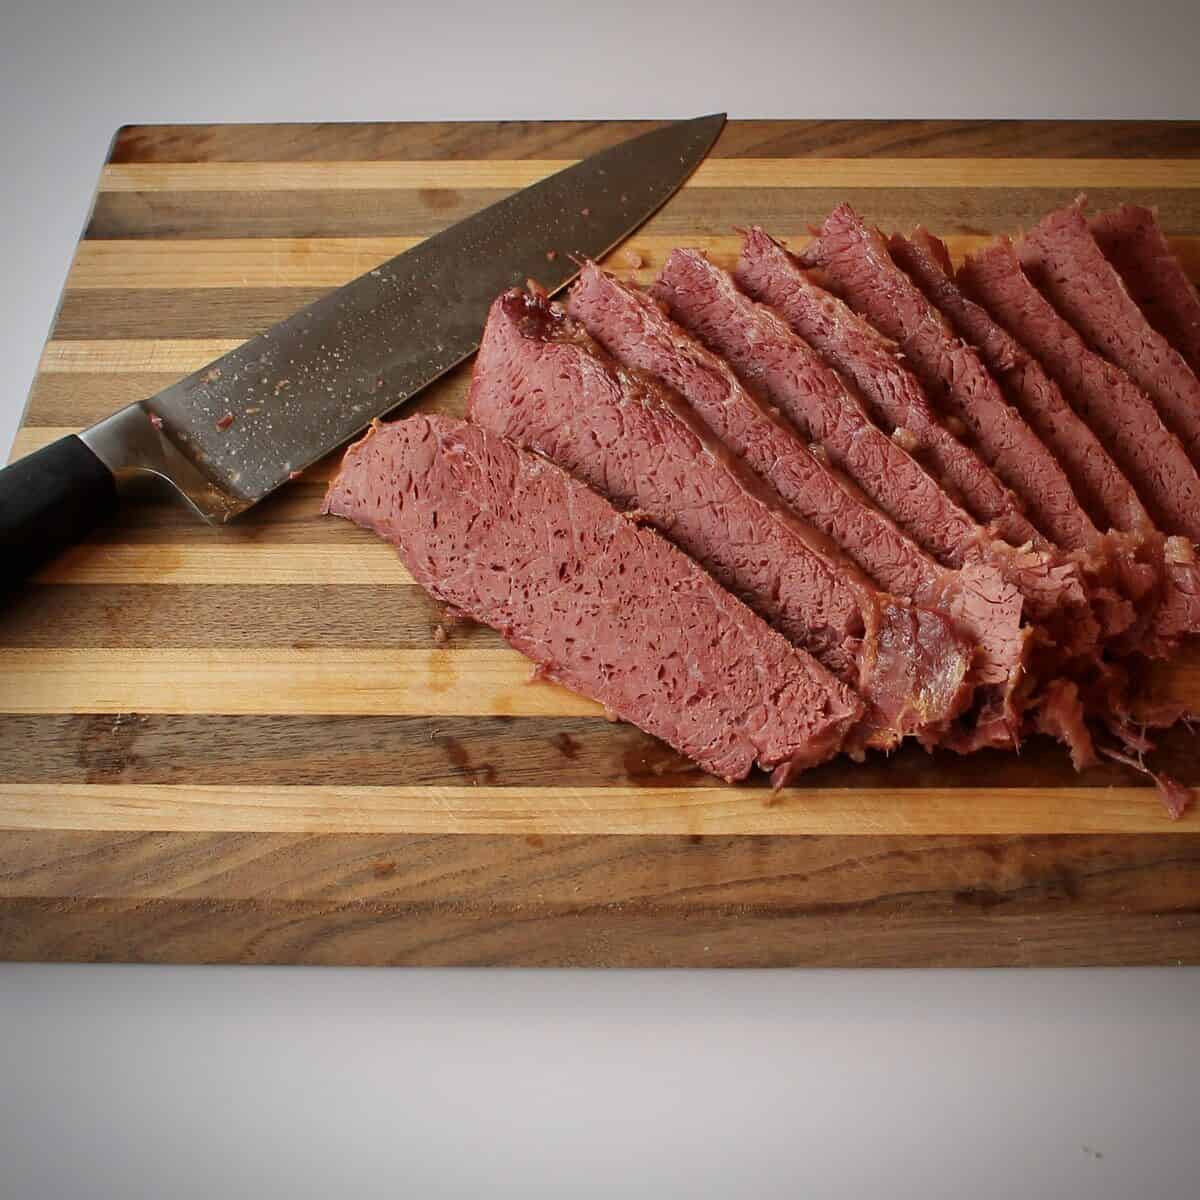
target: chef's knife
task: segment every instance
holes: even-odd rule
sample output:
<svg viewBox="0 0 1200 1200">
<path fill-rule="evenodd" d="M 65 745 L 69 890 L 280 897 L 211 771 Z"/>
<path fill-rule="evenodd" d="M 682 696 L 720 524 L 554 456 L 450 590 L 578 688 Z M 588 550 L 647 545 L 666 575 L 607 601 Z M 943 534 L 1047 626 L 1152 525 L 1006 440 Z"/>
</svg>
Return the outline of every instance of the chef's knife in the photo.
<svg viewBox="0 0 1200 1200">
<path fill-rule="evenodd" d="M 132 404 L 77 435 L 66 436 L 0 471 L 0 546 L 5 552 L 3 574 L 14 581 L 109 518 L 117 505 L 118 483 L 137 476 L 155 476 L 173 487 L 200 517 L 214 524 L 230 520 L 463 361 L 477 349 L 489 303 L 503 290 L 532 278 L 554 293 L 575 278 L 577 257 L 601 257 L 637 228 L 671 196 L 706 155 L 724 125 L 723 113 L 659 128 L 573 165 L 469 217 L 326 296 L 153 397 Z"/>
</svg>

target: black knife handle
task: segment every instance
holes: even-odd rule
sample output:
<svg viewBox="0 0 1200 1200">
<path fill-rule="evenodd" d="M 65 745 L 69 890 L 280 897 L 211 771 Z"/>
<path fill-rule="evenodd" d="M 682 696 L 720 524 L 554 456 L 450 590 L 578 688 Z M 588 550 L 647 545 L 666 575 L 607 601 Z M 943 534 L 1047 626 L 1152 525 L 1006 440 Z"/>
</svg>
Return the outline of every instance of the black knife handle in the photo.
<svg viewBox="0 0 1200 1200">
<path fill-rule="evenodd" d="M 15 584 L 61 550 L 83 538 L 114 513 L 117 503 L 116 482 L 110 470 L 79 438 L 72 433 L 0 470 L 0 575 L 6 584 Z"/>
</svg>

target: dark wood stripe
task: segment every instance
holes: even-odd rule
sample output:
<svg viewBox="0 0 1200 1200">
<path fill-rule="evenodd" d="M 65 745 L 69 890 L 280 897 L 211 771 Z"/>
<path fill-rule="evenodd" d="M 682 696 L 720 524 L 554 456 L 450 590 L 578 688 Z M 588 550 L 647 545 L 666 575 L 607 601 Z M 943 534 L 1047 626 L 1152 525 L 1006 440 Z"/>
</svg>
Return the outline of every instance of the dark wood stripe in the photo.
<svg viewBox="0 0 1200 1200">
<path fill-rule="evenodd" d="M 591 717 L 455 718 L 399 717 L 130 715 L 0 715 L 0 777 L 11 783 L 241 784 L 394 786 L 471 783 L 498 786 L 721 786 L 661 743 L 629 725 Z M 945 753 L 929 754 L 911 745 L 890 758 L 874 755 L 851 771 L 854 788 L 904 792 L 916 788 L 992 787 L 1000 804 L 1004 788 L 1137 786 L 1141 778 L 1113 763 L 1076 775 L 1061 748 L 1045 738 L 1030 739 L 1019 757 L 989 751 L 966 757 Z M 1193 787 L 1200 784 L 1200 766 L 1186 732 L 1167 736 L 1154 762 Z M 845 787 L 848 779 L 846 763 L 834 762 L 807 773 L 793 794 L 800 800 L 806 787 Z M 1147 804 L 1157 803 L 1147 789 Z"/>
<path fill-rule="evenodd" d="M 443 965 L 736 966 L 1060 965 L 1200 962 L 1200 839 L 1181 836 L 964 838 L 411 837 L 40 834 L 1 834 L 0 956 L 8 959 Z"/>
<path fill-rule="evenodd" d="M 320 507 L 327 485 L 295 481 L 245 512 L 235 522 L 222 526 L 210 526 L 201 522 L 173 496 L 150 490 L 136 497 L 137 502 L 123 505 L 111 521 L 93 534 L 91 540 L 101 543 L 177 546 L 181 545 L 266 544 L 324 544 L 342 546 L 371 543 L 374 536 L 352 524 L 321 515 Z"/>
<path fill-rule="evenodd" d="M 341 191 L 100 193 L 85 235 L 89 238 L 160 238 L 429 236 L 510 193 L 494 189 Z M 821 220 L 839 201 L 848 200 L 871 222 L 905 230 L 920 222 L 943 234 L 989 235 L 1031 225 L 1049 210 L 1070 202 L 1080 189 L 1067 186 L 1059 188 L 927 189 L 923 188 L 697 189 L 681 192 L 642 229 L 647 234 L 681 237 L 729 234 L 733 227 L 756 222 L 775 229 L 796 229 Z M 1097 209 L 1125 202 L 1158 206 L 1160 222 L 1171 236 L 1198 234 L 1195 191 L 1092 188 L 1088 194 Z"/>
<path fill-rule="evenodd" d="M 61 648 L 328 648 L 341 647 L 434 648 L 436 627 L 444 622 L 443 611 L 416 585 L 288 585 L 215 584 L 199 585 L 147 584 L 27 584 L 8 597 L 0 625 L 0 647 Z M 491 649 L 504 644 L 497 634 L 483 626 L 461 624 L 450 631 L 452 645 Z M 162 555 L 169 556 L 170 546 L 163 546 Z"/>
<path fill-rule="evenodd" d="M 0 776 L 13 783 L 146 783 L 407 786 L 429 784 L 485 784 L 509 786 L 627 786 L 635 782 L 709 787 L 722 785 L 637 728 L 596 718 L 492 718 L 144 716 L 99 714 L 67 716 L 0 716 Z"/>
<path fill-rule="evenodd" d="M 665 123 L 656 121 L 586 122 L 510 122 L 251 125 L 147 125 L 123 127 L 115 139 L 110 162 L 328 161 L 553 158 L 582 157 Z M 1129 158 L 1200 157 L 1200 122 L 1107 121 L 821 120 L 789 121 L 730 121 L 713 152 L 714 157 L 1125 157 Z"/>
<path fill-rule="evenodd" d="M 997 897 L 984 887 L 922 887 L 915 900 L 885 900 L 857 911 L 830 902 L 795 905 L 792 912 L 721 906 L 665 911 L 652 902 L 545 907 L 535 896 L 513 904 L 304 902 L 266 897 L 226 903 L 187 898 L 146 901 L 19 898 L 0 902 L 0 957 L 8 961 L 269 964 L 360 966 L 649 967 L 958 967 L 1200 965 L 1200 917 L 1190 910 L 1128 913 L 1107 909 L 1120 903 L 1102 894 L 1084 914 L 1062 892 L 1028 901 L 1010 915 L 986 912 Z M 1152 900 L 1160 894 L 1152 868 L 1130 868 L 1124 882 Z M 1190 862 L 1166 893 L 1178 902 L 1200 873 Z M 869 839 L 850 838 L 846 856 L 870 851 Z M 1123 859 L 1128 839 L 1104 844 Z"/>
<path fill-rule="evenodd" d="M 32 897 L 95 896 L 100 886 L 114 896 L 154 898 L 174 874 L 204 879 L 205 896 L 218 903 L 276 894 L 300 901 L 336 896 L 364 903 L 512 904 L 537 894 L 546 905 L 599 906 L 654 902 L 660 909 L 751 910 L 783 914 L 868 910 L 890 900 L 894 908 L 936 900 L 960 918 L 1042 909 L 1070 913 L 1087 909 L 1103 895 L 1117 897 L 1131 876 L 1158 874 L 1157 899 L 1178 910 L 1187 906 L 1178 889 L 1195 879 L 1200 860 L 1200 839 L 1185 834 L 1135 835 L 1121 839 L 1126 849 L 1114 853 L 1113 838 L 1101 836 L 781 836 L 479 835 L 190 833 L 45 832 L 39 856 L 11 844 L 15 835 L 0 835 L 0 876 L 0 893 Z M 926 875 L 932 894 L 924 899 L 909 887 L 916 871 Z M 967 874 L 977 882 L 973 894 L 962 887 Z M 1146 904 L 1133 904 L 1128 911 L 1146 912 Z"/>
</svg>

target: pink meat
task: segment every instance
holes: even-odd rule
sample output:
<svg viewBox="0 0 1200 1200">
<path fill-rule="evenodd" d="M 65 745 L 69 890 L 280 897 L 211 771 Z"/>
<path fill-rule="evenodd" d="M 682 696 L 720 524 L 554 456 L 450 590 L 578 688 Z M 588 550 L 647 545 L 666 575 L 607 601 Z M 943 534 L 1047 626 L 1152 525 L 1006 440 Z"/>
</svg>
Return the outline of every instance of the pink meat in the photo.
<svg viewBox="0 0 1200 1200">
<path fill-rule="evenodd" d="M 745 293 L 776 310 L 792 329 L 856 386 L 874 422 L 900 442 L 942 485 L 953 498 L 995 534 L 1016 546 L 1044 541 L 1026 518 L 1016 497 L 976 454 L 941 423 L 916 379 L 900 361 L 894 345 L 837 298 L 812 282 L 794 256 L 757 226 L 745 233 L 734 280 Z"/>
<path fill-rule="evenodd" d="M 1017 411 L 1010 407 L 978 356 L 950 327 L 916 286 L 892 261 L 881 233 L 865 226 L 849 205 L 841 204 L 826 219 L 819 237 L 807 247 L 801 261 L 822 268 L 833 289 L 874 326 L 897 343 L 935 406 L 964 425 L 973 444 L 1001 479 L 1022 497 L 1035 524 L 1048 537 L 1066 550 L 1086 549 L 1098 532 L 1079 503 L 1062 468 Z"/>
<path fill-rule="evenodd" d="M 1116 209 L 1098 214 L 1091 222 L 1092 232 L 1105 256 L 1116 268 L 1126 288 L 1152 326 L 1172 344 L 1194 372 L 1200 374 L 1200 296 L 1168 242 L 1150 209 L 1124 204 Z"/>
<path fill-rule="evenodd" d="M 972 693 L 967 677 L 974 648 L 935 614 L 895 604 L 885 597 L 824 536 L 799 521 L 776 494 L 737 462 L 680 398 L 649 375 L 619 366 L 575 321 L 541 298 L 513 291 L 493 304 L 476 363 L 469 400 L 470 419 L 526 447 L 543 454 L 626 510 L 635 511 L 710 570 L 714 576 L 798 645 L 803 645 L 844 678 L 854 680 L 871 703 L 862 733 L 866 745 L 890 747 L 903 735 L 941 728 L 964 709 Z"/>
<path fill-rule="evenodd" d="M 1080 631 L 1089 629 L 1088 599 L 1074 565 L 1050 561 L 1046 555 L 1030 550 L 1018 551 L 992 537 L 959 508 L 907 452 L 872 423 L 856 393 L 775 311 L 750 299 L 737 288 L 732 278 L 694 251 L 675 250 L 651 292 L 669 314 L 730 365 L 746 387 L 756 389 L 778 408 L 804 439 L 817 444 L 835 467 L 842 471 L 919 546 L 943 564 L 957 568 L 969 563 L 989 562 L 1024 594 L 1028 616 L 1045 623 L 1064 622 L 1060 640 L 1073 641 Z M 901 550 L 919 563 L 926 579 L 932 575 L 928 559 L 905 546 Z M 895 593 L 901 581 L 880 580 Z"/>
<path fill-rule="evenodd" d="M 922 228 L 909 239 L 894 234 L 889 241 L 890 254 L 964 340 L 972 345 L 1004 394 L 1063 467 L 1079 499 L 1105 528 L 1126 528 L 1147 518 L 1135 491 L 1087 425 L 1076 414 L 1038 362 L 980 306 L 968 298 L 955 283 L 946 246 Z M 1089 580 L 1107 639 L 1121 635 L 1133 625 L 1136 616 L 1131 602 L 1143 599 L 1157 583 L 1153 568 L 1136 562 L 1134 549 L 1122 535 L 1096 534 L 1084 549 Z"/>
<path fill-rule="evenodd" d="M 973 549 L 992 540 L 943 490 L 912 456 L 871 421 L 856 391 L 771 309 L 740 293 L 731 277 L 695 250 L 677 249 L 672 252 L 650 292 L 670 316 L 715 353 L 726 360 L 745 385 L 775 404 L 805 439 L 822 447 L 832 464 L 847 475 L 918 544 L 943 563 L 955 568 L 977 556 Z"/>
<path fill-rule="evenodd" d="M 986 309 L 972 301 L 956 284 L 945 245 L 920 227 L 909 240 L 895 234 L 888 244 L 892 256 L 954 327 L 956 332 L 973 346 L 1000 385 L 1006 399 L 1013 404 L 1062 465 L 1076 493 L 1099 528 L 1125 530 L 1151 524 L 1136 491 L 1084 421 L 1074 411 L 1038 361 L 989 315 Z"/>
<path fill-rule="evenodd" d="M 1200 480 L 1180 441 L 1165 427 L 1150 399 L 1124 371 L 1092 352 L 1025 275 L 1010 242 L 1005 238 L 968 259 L 958 275 L 964 288 L 1039 361 L 1136 489 L 1151 517 L 1167 532 L 1185 535 L 1195 542 L 1200 536 Z"/>
<path fill-rule="evenodd" d="M 1153 551 L 1155 567 L 1163 572 L 1163 595 L 1151 629 L 1159 645 L 1142 644 L 1147 653 L 1165 654 L 1188 632 L 1200 631 L 1200 583 L 1191 544 L 1200 532 L 1200 479 L 1179 442 L 1163 425 L 1151 401 L 1122 370 L 1092 352 L 1024 274 L 1010 241 L 1003 239 L 968 259 L 958 273 L 959 285 L 1040 362 L 1136 490 L 1149 515 L 1168 533 L 1182 536 L 1163 538 L 1153 526 L 1144 524 L 1136 511 L 1127 511 L 1119 528 L 1138 537 Z"/>
<path fill-rule="evenodd" d="M 415 579 L 436 598 L 493 627 L 540 666 L 542 674 L 602 703 L 608 710 L 663 739 L 706 769 L 731 781 L 745 776 L 756 765 L 788 772 L 830 758 L 862 711 L 852 691 L 721 588 L 705 571 L 652 531 L 638 526 L 564 471 L 482 429 L 449 418 L 424 415 L 373 428 L 348 451 L 322 510 L 349 519 L 393 543 Z"/>
<path fill-rule="evenodd" d="M 1092 235 L 1084 210 L 1086 201 L 1081 197 L 1075 204 L 1047 215 L 1019 245 L 1018 252 L 1025 273 L 1097 353 L 1119 366 L 1152 399 L 1165 425 L 1178 436 L 1193 463 L 1200 467 L 1200 381 L 1179 352 L 1147 320 Z"/>
</svg>

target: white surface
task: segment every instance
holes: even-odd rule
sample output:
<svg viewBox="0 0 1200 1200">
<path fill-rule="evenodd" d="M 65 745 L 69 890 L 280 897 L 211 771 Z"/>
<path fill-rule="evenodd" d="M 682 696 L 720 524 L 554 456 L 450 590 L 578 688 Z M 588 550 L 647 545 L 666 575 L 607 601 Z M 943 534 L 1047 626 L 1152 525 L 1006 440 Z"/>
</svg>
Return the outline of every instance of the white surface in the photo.
<svg viewBox="0 0 1200 1200">
<path fill-rule="evenodd" d="M 1183 1197 L 1197 1193 L 1200 973 L 1196 971 L 708 974 L 401 972 L 0 967 L 0 1197 L 538 1195 Z M 1200 117 L 1195 58 L 1200 23 L 1194 3 L 798 2 L 723 5 L 603 3 L 578 14 L 564 1 L 386 3 L 22 3 L 0 0 L 0 262 L 0 448 L 9 444 L 110 136 L 123 122 L 681 116 L 723 108 L 742 116 L 957 116 Z"/>
</svg>

